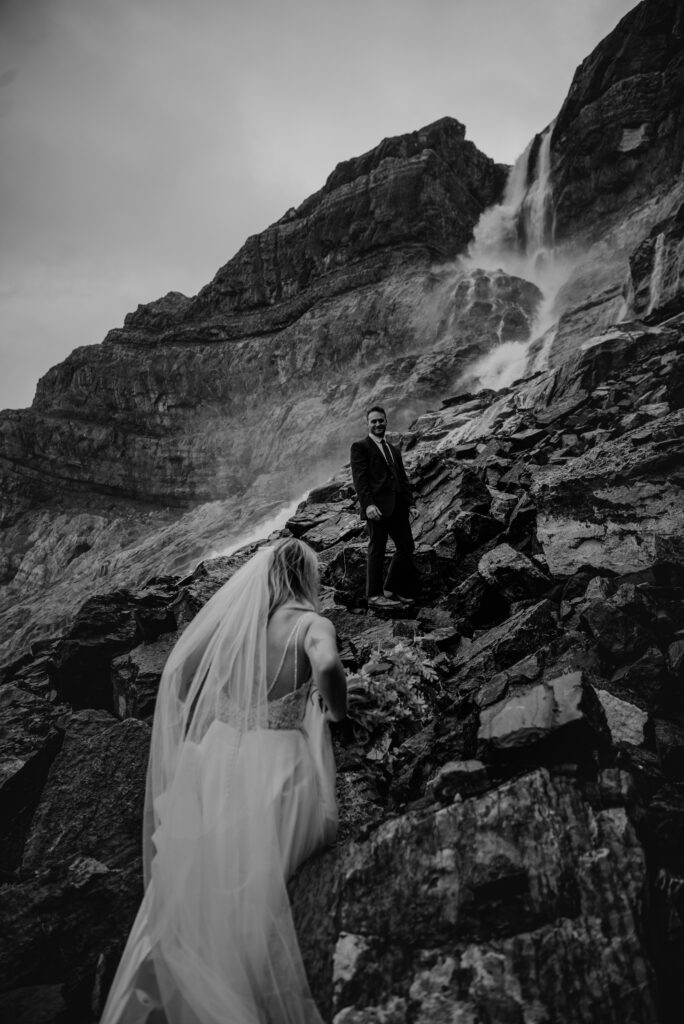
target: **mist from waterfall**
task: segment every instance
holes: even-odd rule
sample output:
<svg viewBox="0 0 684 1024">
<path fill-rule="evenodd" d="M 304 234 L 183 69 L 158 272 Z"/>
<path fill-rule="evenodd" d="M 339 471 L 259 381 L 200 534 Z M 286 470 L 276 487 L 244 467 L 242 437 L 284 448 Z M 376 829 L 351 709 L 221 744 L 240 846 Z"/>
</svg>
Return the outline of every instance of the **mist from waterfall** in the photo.
<svg viewBox="0 0 684 1024">
<path fill-rule="evenodd" d="M 479 269 L 491 272 L 501 270 L 510 275 L 530 281 L 538 287 L 543 297 L 533 321 L 528 340 L 508 341 L 495 347 L 473 364 L 464 375 L 471 390 L 507 387 L 521 377 L 545 368 L 556 331 L 554 308 L 558 293 L 568 276 L 573 263 L 559 256 L 554 247 L 554 225 L 551 165 L 551 141 L 555 121 L 540 135 L 533 138 L 510 170 L 502 202 L 484 212 L 475 228 L 474 237 L 467 254 L 460 262 L 467 274 Z"/>
<path fill-rule="evenodd" d="M 308 490 L 274 513 L 258 521 L 253 528 L 237 536 L 225 547 L 218 551 L 212 552 L 208 557 L 222 557 L 229 556 L 245 545 L 262 541 L 268 538 L 271 534 L 284 528 L 287 522 L 296 512 L 299 506 L 308 495 Z"/>
</svg>

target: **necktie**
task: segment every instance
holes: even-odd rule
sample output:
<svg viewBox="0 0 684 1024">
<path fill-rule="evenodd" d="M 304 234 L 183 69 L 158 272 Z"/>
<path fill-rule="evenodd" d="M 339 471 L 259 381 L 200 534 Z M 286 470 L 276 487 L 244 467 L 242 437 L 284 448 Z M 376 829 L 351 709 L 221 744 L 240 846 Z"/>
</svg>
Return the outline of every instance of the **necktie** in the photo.
<svg viewBox="0 0 684 1024">
<path fill-rule="evenodd" d="M 383 438 L 381 444 L 383 454 L 388 465 L 392 472 L 396 475 L 396 470 L 393 458 L 391 452 L 387 443 Z"/>
</svg>

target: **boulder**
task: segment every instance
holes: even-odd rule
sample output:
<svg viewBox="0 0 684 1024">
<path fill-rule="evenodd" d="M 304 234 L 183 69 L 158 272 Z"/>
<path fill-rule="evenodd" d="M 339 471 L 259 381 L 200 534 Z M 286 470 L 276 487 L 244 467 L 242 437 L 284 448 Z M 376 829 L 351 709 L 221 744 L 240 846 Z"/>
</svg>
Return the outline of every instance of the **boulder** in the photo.
<svg viewBox="0 0 684 1024">
<path fill-rule="evenodd" d="M 426 794 L 440 803 L 445 804 L 451 803 L 457 794 L 464 798 L 472 796 L 482 792 L 489 788 L 490 782 L 486 766 L 480 761 L 474 759 L 465 761 L 451 761 L 439 768 L 434 777 L 427 782 Z"/>
<path fill-rule="evenodd" d="M 669 686 L 669 675 L 665 658 L 661 651 L 656 647 L 652 646 L 633 662 L 622 666 L 611 676 L 611 686 L 615 691 L 633 699 L 639 706 L 653 710 L 658 707 Z"/>
<path fill-rule="evenodd" d="M 470 575 L 461 583 L 449 592 L 446 599 L 447 607 L 453 612 L 454 618 L 465 625 L 470 634 L 473 629 L 485 628 L 501 622 L 507 618 L 509 613 L 508 603 L 498 590 L 488 584 L 478 571 Z"/>
<path fill-rule="evenodd" d="M 584 761 L 591 756 L 591 751 L 601 745 L 603 737 L 603 723 L 592 691 L 586 685 L 581 672 L 573 672 L 532 686 L 509 688 L 502 700 L 481 710 L 478 736 L 480 756 L 486 759 L 535 755 L 539 757 L 539 746 L 543 747 L 546 758 L 570 761 Z"/>
<path fill-rule="evenodd" d="M 500 544 L 482 556 L 478 564 L 478 572 L 489 584 L 497 588 L 511 602 L 533 597 L 538 598 L 549 588 L 551 581 L 530 558 L 506 544 Z"/>
<path fill-rule="evenodd" d="M 644 730 L 648 718 L 648 714 L 635 705 L 616 696 L 607 690 L 597 689 L 596 693 L 602 705 L 613 744 L 627 743 L 639 746 L 644 742 Z"/>
<path fill-rule="evenodd" d="M 119 722 L 105 711 L 85 710 L 74 713 L 66 723 L 63 745 L 52 766 L 28 832 L 22 864 L 24 871 L 36 871 L 49 865 L 73 861 L 77 857 L 93 858 L 110 868 L 132 867 L 139 871 L 143 807 L 150 734 L 149 726 L 132 718 Z"/>
<path fill-rule="evenodd" d="M 365 534 L 366 530 L 365 524 L 356 512 L 352 513 L 337 510 L 333 515 L 314 524 L 299 535 L 316 551 L 320 551 L 339 543 Z"/>
<path fill-rule="evenodd" d="M 454 523 L 460 513 L 472 513 L 482 516 L 487 515 L 492 499 L 486 485 L 474 469 L 448 460 L 443 456 L 435 455 L 419 466 L 415 489 L 420 515 L 414 530 L 416 540 L 432 545 L 442 542 L 449 542 Z"/>
<path fill-rule="evenodd" d="M 489 512 L 490 516 L 502 524 L 506 524 L 518 501 L 517 496 L 504 491 L 500 491 L 492 487 L 488 487 L 492 500 Z"/>
<path fill-rule="evenodd" d="M 454 683 L 474 691 L 484 681 L 542 647 L 558 634 L 558 627 L 552 604 L 545 599 L 529 608 L 523 609 L 506 621 L 485 631 L 469 644 L 463 641 L 454 660 Z"/>
<path fill-rule="evenodd" d="M 294 914 L 308 976 L 322 1013 L 339 1022 L 417 1021 L 464 1020 L 545 1019 L 576 1024 L 613 1018 L 657 1022 L 652 969 L 641 936 L 645 858 L 622 808 L 594 812 L 571 784 L 540 769 L 481 796 L 456 802 L 430 815 L 419 811 L 381 824 L 371 836 L 304 867 L 291 885 Z M 566 980 L 580 976 L 583 984 L 569 987 Z"/>
<path fill-rule="evenodd" d="M 644 622 L 627 612 L 622 612 L 613 600 L 597 600 L 588 605 L 581 613 L 580 618 L 583 626 L 595 641 L 601 651 L 611 664 L 619 665 L 630 662 L 641 655 L 647 650 L 652 639 L 652 633 Z"/>
</svg>

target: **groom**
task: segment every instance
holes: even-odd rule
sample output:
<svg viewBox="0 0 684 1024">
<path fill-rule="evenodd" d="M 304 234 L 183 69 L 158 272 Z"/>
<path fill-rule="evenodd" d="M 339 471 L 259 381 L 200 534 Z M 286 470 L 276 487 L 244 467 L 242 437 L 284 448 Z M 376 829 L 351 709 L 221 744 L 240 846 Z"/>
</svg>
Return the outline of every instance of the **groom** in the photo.
<svg viewBox="0 0 684 1024">
<path fill-rule="evenodd" d="M 398 607 L 411 603 L 416 587 L 416 574 L 412 556 L 415 547 L 411 531 L 410 520 L 416 510 L 399 449 L 385 440 L 387 417 L 383 408 L 376 406 L 367 411 L 368 434 L 364 439 L 353 443 L 351 447 L 351 467 L 354 486 L 359 500 L 361 517 L 367 521 L 369 540 L 367 556 L 367 593 L 369 607 Z M 391 561 L 383 588 L 384 558 L 388 535 L 394 542 L 396 551 Z"/>
</svg>

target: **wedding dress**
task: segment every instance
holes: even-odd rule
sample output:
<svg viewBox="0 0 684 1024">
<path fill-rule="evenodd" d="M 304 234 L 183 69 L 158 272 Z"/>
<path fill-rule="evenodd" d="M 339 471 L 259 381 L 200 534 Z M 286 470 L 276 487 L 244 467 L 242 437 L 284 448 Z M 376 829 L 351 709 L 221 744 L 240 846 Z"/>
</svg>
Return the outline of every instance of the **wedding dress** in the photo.
<svg viewBox="0 0 684 1024">
<path fill-rule="evenodd" d="M 148 777 L 144 842 L 146 892 L 109 994 L 101 1024 L 323 1024 L 308 987 L 285 885 L 292 872 L 311 854 L 334 839 L 337 825 L 332 748 L 322 699 L 310 681 L 277 700 L 269 701 L 266 677 L 266 629 L 268 621 L 268 548 L 249 562 L 208 602 L 175 646 L 163 674 L 154 721 Z M 289 641 L 297 652 L 296 628 Z"/>
</svg>

